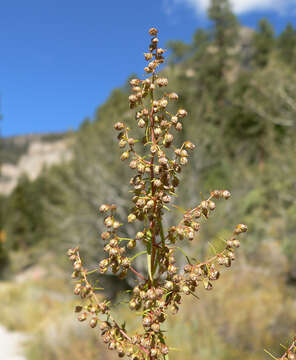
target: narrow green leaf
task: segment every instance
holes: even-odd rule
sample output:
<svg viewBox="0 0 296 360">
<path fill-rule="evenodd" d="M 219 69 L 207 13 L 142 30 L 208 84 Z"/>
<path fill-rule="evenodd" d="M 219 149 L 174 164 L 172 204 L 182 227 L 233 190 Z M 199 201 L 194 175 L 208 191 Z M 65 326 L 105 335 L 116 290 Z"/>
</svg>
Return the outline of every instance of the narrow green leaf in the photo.
<svg viewBox="0 0 296 360">
<path fill-rule="evenodd" d="M 147 255 L 147 259 L 148 271 L 149 277 L 152 283 L 153 281 L 152 273 L 151 264 L 151 254 L 148 253 Z"/>
</svg>

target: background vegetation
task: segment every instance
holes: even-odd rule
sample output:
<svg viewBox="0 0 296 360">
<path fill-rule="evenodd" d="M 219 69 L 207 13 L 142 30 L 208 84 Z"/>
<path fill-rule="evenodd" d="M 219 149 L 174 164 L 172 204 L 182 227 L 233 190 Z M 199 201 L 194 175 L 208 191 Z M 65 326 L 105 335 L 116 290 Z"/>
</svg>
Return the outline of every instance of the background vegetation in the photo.
<svg viewBox="0 0 296 360">
<path fill-rule="evenodd" d="M 188 252 L 202 255 L 211 250 L 207 244 L 220 237 L 239 220 L 249 225 L 249 232 L 233 271 L 228 272 L 211 294 L 200 291 L 200 301 L 189 302 L 182 311 L 183 321 L 175 322 L 173 318 L 170 323 L 170 340 L 177 348 L 173 359 L 265 359 L 264 347 L 280 352 L 279 343 L 289 339 L 296 327 L 296 252 L 296 204 L 295 200 L 296 180 L 296 31 L 289 23 L 279 36 L 275 36 L 272 26 L 265 18 L 261 20 L 256 31 L 241 27 L 226 0 L 213 0 L 208 14 L 213 23 L 209 30 L 196 29 L 190 44 L 172 40 L 167 45 L 170 51 L 169 65 L 162 70 L 168 78 L 171 89 L 178 90 L 181 105 L 191 114 L 184 126 L 184 138 L 192 140 L 197 146 L 193 160 L 183 176 L 183 183 L 178 199 L 178 205 L 198 203 L 203 195 L 214 189 L 230 189 L 233 199 L 217 209 L 219 213 Z M 132 119 L 127 100 L 128 93 L 126 85 L 113 91 L 106 103 L 99 107 L 94 118 L 85 120 L 74 136 L 73 161 L 45 170 L 34 183 L 23 177 L 10 196 L 1 198 L 0 231 L 0 272 L 6 281 L 1 283 L 1 321 L 11 328 L 25 331 L 34 334 L 28 344 L 28 359 L 79 359 L 107 358 L 95 332 L 74 324 L 71 309 L 73 301 L 68 281 L 71 264 L 66 264 L 65 249 L 78 243 L 90 262 L 97 264 L 102 252 L 102 244 L 99 238 L 102 220 L 98 218 L 98 206 L 104 202 L 119 204 L 119 216 L 126 217 L 130 205 L 127 201 L 129 170 L 120 165 L 119 154 L 112 124 L 123 119 L 127 123 Z M 8 143 L 2 156 L 14 162 L 27 145 L 12 148 Z M 122 291 L 111 277 L 106 285 L 109 297 Z M 29 275 L 18 282 L 8 282 L 14 275 L 38 268 L 33 277 Z M 58 327 L 59 339 L 52 337 Z M 177 212 L 170 215 L 171 219 L 178 216 Z"/>
</svg>

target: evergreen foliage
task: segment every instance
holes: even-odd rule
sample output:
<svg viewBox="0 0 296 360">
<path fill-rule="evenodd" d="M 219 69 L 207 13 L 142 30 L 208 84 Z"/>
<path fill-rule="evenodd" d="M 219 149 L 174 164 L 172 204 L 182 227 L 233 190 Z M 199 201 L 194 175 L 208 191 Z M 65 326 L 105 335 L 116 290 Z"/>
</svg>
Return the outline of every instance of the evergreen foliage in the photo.
<svg viewBox="0 0 296 360">
<path fill-rule="evenodd" d="M 264 68 L 268 63 L 270 55 L 274 47 L 275 43 L 274 31 L 272 26 L 267 19 L 263 19 L 259 21 L 258 30 L 255 34 L 254 39 L 254 48 L 255 52 L 254 57 L 254 63 L 260 68 Z"/>
<path fill-rule="evenodd" d="M 294 67 L 296 63 L 296 31 L 291 23 L 290 22 L 282 33 L 278 38 L 277 41 L 280 55 L 284 62 L 290 66 Z"/>
</svg>

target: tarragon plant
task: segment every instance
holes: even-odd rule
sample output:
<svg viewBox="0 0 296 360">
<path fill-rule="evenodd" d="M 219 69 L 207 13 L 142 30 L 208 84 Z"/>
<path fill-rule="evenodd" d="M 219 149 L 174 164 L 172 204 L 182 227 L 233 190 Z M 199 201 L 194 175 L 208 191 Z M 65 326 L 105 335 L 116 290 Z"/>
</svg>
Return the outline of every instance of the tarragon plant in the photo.
<svg viewBox="0 0 296 360">
<path fill-rule="evenodd" d="M 243 224 L 237 225 L 229 239 L 225 239 L 222 251 L 201 262 L 189 260 L 182 248 L 185 242 L 194 240 L 204 223 L 216 208 L 216 200 L 230 198 L 230 192 L 226 190 L 213 190 L 206 199 L 184 212 L 182 218 L 177 224 L 166 229 L 163 222 L 166 211 L 170 210 L 179 182 L 180 173 L 188 162 L 190 152 L 196 147 L 192 142 L 186 141 L 178 146 L 174 145 L 176 134 L 182 130 L 183 122 L 187 115 L 187 110 L 180 108 L 171 114 L 172 102 L 177 102 L 179 96 L 174 92 L 167 92 L 168 79 L 162 76 L 158 71 L 160 65 L 164 63 L 164 50 L 158 46 L 157 28 L 150 28 L 151 41 L 148 51 L 144 54 L 147 65 L 144 69 L 146 76 L 142 80 L 135 78 L 130 81 L 131 91 L 129 98 L 129 106 L 134 112 L 135 124 L 144 131 L 140 140 L 130 137 L 130 130 L 124 122 L 118 122 L 113 126 L 118 132 L 119 147 L 123 150 L 120 160 L 129 162 L 129 166 L 134 173 L 130 181 L 132 197 L 132 206 L 127 219 L 128 223 L 140 222 L 141 226 L 132 239 L 121 237 L 122 224 L 116 219 L 116 206 L 105 204 L 100 207 L 106 229 L 101 235 L 106 255 L 95 270 L 89 270 L 84 266 L 78 248 L 69 249 L 68 254 L 73 263 L 74 269 L 72 276 L 76 283 L 74 293 L 81 297 L 81 304 L 75 308 L 79 321 L 88 321 L 92 328 L 99 328 L 104 342 L 110 350 L 116 351 L 120 357 L 127 357 L 134 360 L 168 359 L 169 347 L 166 343 L 164 324 L 169 313 L 176 314 L 185 296 L 195 295 L 198 286 L 203 286 L 208 290 L 212 289 L 214 283 L 219 277 L 219 267 L 230 267 L 235 257 L 235 251 L 240 245 L 239 235 L 247 231 L 247 226 Z M 119 279 L 124 279 L 130 271 L 136 279 L 133 289 L 129 295 L 129 309 L 141 318 L 142 330 L 131 334 L 124 325 L 119 323 L 111 312 L 111 303 L 97 294 L 101 290 L 90 282 L 89 275 L 96 271 L 102 274 L 109 272 L 117 275 Z M 136 256 L 142 256 L 146 261 L 146 271 L 140 273 L 134 264 Z M 186 261 L 181 264 L 176 262 L 178 252 L 184 253 Z M 141 248 L 135 257 L 133 248 Z"/>
</svg>

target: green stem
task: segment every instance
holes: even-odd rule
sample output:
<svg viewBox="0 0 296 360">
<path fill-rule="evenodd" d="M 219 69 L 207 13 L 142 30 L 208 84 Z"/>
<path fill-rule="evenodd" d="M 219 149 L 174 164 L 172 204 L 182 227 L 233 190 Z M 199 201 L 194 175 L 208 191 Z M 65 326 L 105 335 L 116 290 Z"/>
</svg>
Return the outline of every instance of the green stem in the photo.
<svg viewBox="0 0 296 360">
<path fill-rule="evenodd" d="M 160 234 L 162 245 L 162 247 L 165 248 L 165 238 L 163 228 L 162 222 L 160 217 L 159 219 Z"/>
<path fill-rule="evenodd" d="M 134 239 L 128 238 L 123 238 L 119 237 L 118 240 L 121 241 L 129 241 Z"/>
<path fill-rule="evenodd" d="M 131 258 L 129 259 L 132 261 L 137 257 L 139 256 L 147 253 L 147 251 L 141 251 L 143 252 L 138 253 Z"/>
<path fill-rule="evenodd" d="M 86 274 L 87 276 L 94 273 L 98 271 L 98 269 L 93 269 L 95 270 L 88 271 Z"/>
</svg>

